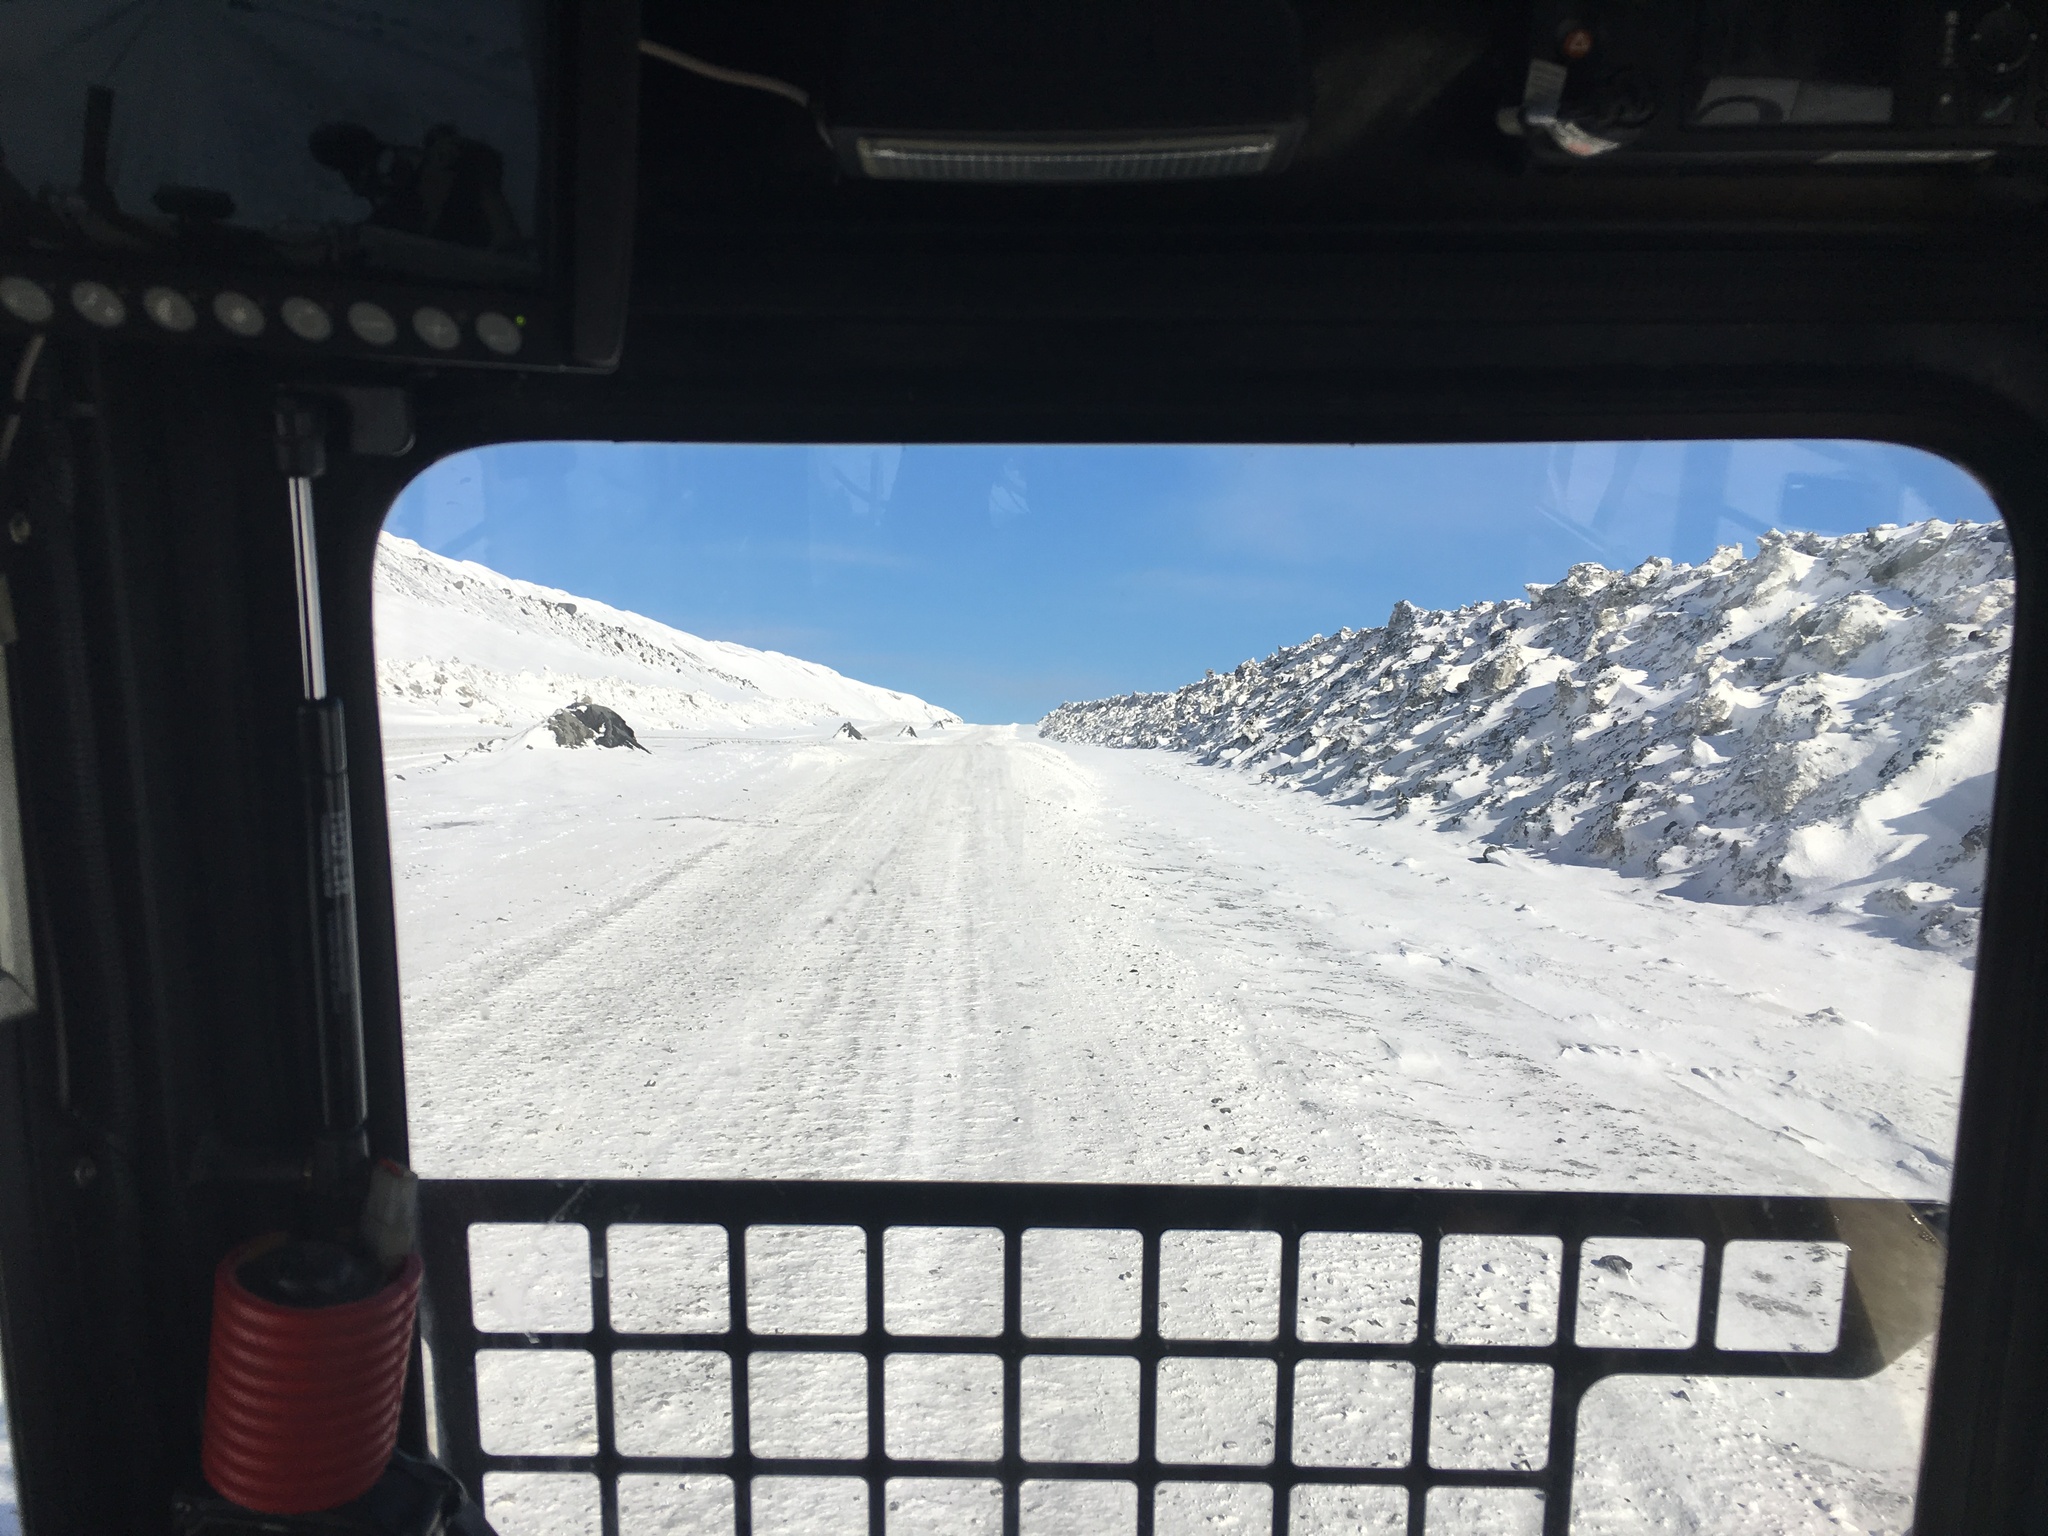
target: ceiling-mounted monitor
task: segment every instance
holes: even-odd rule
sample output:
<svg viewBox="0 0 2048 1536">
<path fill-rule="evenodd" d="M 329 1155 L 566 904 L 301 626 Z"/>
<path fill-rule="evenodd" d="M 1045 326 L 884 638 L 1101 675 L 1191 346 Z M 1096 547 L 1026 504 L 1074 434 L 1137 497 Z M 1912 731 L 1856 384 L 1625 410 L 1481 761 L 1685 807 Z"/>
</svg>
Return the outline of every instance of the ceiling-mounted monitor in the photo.
<svg viewBox="0 0 2048 1536">
<path fill-rule="evenodd" d="M 636 31 L 634 7 L 619 0 L 443 0 L 419 7 L 368 0 L 17 0 L 0 8 L 0 313 L 23 325 L 73 326 L 175 342 L 531 366 L 606 366 L 617 353 L 630 213 Z"/>
</svg>

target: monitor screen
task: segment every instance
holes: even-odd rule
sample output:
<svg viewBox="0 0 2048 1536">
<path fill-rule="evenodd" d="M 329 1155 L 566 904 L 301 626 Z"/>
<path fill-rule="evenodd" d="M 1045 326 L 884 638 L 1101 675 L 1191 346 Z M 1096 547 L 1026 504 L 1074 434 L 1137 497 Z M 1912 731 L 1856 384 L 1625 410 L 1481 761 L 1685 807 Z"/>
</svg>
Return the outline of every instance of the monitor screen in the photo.
<svg viewBox="0 0 2048 1536">
<path fill-rule="evenodd" d="M 386 0 L 15 0 L 0 7 L 0 245 L 239 265 L 373 272 L 459 282 L 518 283 L 537 278 L 544 5 L 538 0 L 439 0 L 429 7 Z"/>
</svg>

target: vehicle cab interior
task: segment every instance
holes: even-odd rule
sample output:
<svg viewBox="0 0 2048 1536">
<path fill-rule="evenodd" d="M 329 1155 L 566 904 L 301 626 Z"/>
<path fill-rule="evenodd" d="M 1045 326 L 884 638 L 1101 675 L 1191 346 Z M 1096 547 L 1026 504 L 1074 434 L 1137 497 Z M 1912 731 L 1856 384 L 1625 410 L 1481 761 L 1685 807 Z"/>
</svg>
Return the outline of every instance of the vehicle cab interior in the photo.
<svg viewBox="0 0 2048 1536">
<path fill-rule="evenodd" d="M 2048 10 L 2037 0 L 443 0 L 18 0 L 0 7 L 0 1330 L 13 1491 L 0 1531 L 818 1536 L 1728 1531 L 2034 1532 L 2048 1527 L 2048 591 Z"/>
</svg>

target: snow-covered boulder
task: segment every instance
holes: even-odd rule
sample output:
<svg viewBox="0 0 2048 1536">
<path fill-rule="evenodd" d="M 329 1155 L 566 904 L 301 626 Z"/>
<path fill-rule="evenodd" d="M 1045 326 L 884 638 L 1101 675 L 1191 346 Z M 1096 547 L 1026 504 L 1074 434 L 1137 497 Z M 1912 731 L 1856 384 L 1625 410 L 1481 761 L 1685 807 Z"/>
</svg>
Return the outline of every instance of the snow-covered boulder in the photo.
<svg viewBox="0 0 2048 1536">
<path fill-rule="evenodd" d="M 573 749 L 592 745 L 605 748 L 629 748 L 643 752 L 648 750 L 639 740 L 629 724 L 614 710 L 586 699 L 550 714 L 537 730 L 547 732 L 559 747 Z"/>
</svg>

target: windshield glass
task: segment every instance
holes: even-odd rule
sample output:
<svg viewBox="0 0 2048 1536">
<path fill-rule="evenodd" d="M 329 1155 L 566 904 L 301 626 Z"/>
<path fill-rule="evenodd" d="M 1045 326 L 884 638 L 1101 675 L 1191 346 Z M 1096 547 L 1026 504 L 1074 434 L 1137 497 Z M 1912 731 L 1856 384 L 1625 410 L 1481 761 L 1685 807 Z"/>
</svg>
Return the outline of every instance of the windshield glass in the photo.
<svg viewBox="0 0 2048 1536">
<path fill-rule="evenodd" d="M 2012 612 L 2011 549 L 1985 492 L 1948 462 L 1881 443 L 1765 441 L 1394 447 L 516 445 L 458 456 L 425 472 L 395 505 L 377 561 L 377 642 L 416 1164 L 438 1177 L 954 1180 L 1866 1197 L 1937 1204 L 1947 1198 Z M 1585 1399 L 1573 1529 L 1906 1530 L 1930 1340 L 1860 1382 L 1614 1377 Z M 1808 1281 L 1761 1268 L 1759 1318 Z M 1606 1274 L 1649 1287 L 1643 1254 L 1617 1248 Z"/>
</svg>

